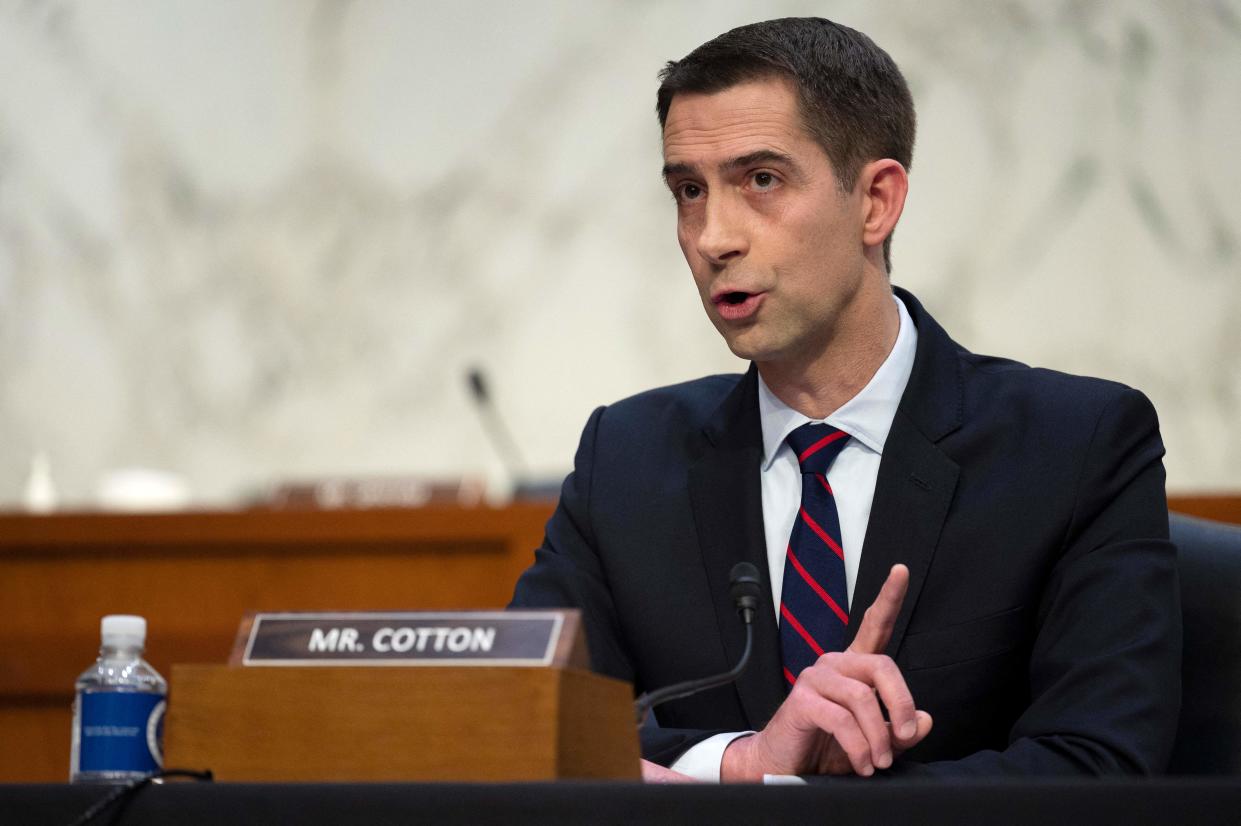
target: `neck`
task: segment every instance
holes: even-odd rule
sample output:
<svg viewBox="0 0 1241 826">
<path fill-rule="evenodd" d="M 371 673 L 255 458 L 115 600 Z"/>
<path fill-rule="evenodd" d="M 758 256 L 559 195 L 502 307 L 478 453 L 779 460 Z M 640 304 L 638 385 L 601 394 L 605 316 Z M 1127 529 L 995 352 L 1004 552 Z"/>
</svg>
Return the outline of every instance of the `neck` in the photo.
<svg viewBox="0 0 1241 826">
<path fill-rule="evenodd" d="M 768 388 L 785 404 L 812 419 L 823 419 L 832 414 L 864 388 L 892 351 L 899 333 L 900 317 L 886 278 L 872 281 L 875 287 L 864 290 L 839 318 L 823 343 L 814 351 L 799 357 L 759 362 L 757 367 Z"/>
</svg>

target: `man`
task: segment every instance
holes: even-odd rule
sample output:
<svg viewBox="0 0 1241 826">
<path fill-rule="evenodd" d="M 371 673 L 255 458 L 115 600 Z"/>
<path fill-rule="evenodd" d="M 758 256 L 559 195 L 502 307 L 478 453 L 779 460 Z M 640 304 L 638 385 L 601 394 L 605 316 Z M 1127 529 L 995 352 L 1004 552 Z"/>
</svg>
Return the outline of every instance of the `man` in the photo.
<svg viewBox="0 0 1241 826">
<path fill-rule="evenodd" d="M 890 287 L 890 237 L 905 204 L 915 117 L 906 83 L 890 57 L 859 32 L 820 19 L 786 19 L 746 26 L 721 35 L 665 69 L 658 95 L 666 182 L 676 201 L 678 238 L 709 316 L 734 353 L 753 362 L 745 376 L 715 376 L 629 398 L 592 414 L 536 562 L 518 582 L 513 606 L 576 606 L 583 611 L 594 668 L 645 690 L 726 670 L 739 656 L 744 635 L 727 591 L 734 562 L 752 560 L 762 572 L 773 602 L 758 612 L 754 661 L 735 685 L 666 704 L 643 734 L 644 757 L 701 779 L 760 780 L 764 775 L 834 773 L 1153 773 L 1167 762 L 1179 706 L 1180 612 L 1163 488 L 1162 447 L 1154 410 L 1140 393 L 1110 382 L 1078 378 L 969 353 L 953 342 L 909 293 Z"/>
</svg>

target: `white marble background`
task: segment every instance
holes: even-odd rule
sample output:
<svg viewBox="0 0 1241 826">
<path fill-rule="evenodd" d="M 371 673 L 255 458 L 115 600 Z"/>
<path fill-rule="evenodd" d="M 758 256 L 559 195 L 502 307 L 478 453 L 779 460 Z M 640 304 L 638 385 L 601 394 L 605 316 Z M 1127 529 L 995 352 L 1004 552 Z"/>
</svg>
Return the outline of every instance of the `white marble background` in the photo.
<svg viewBox="0 0 1241 826">
<path fill-rule="evenodd" d="M 0 0 L 0 504 L 17 502 L 34 453 L 45 452 L 64 502 L 87 504 L 107 469 L 139 465 L 183 473 L 202 503 L 228 503 L 270 480 L 336 474 L 504 475 L 465 393 L 463 370 L 481 363 L 534 469 L 563 473 L 590 408 L 647 387 L 740 367 L 705 320 L 674 240 L 672 203 L 659 184 L 659 136 L 652 109 L 658 67 L 732 25 L 784 14 L 822 13 L 868 32 L 896 58 L 912 84 L 922 121 L 910 202 L 896 240 L 894 281 L 914 290 L 964 345 L 1046 366 L 1116 378 L 1147 391 L 1162 413 L 1170 490 L 1241 489 L 1241 160 L 1241 2 L 987 2 L 645 2 L 406 0 L 95 0 L 79 2 Z"/>
</svg>

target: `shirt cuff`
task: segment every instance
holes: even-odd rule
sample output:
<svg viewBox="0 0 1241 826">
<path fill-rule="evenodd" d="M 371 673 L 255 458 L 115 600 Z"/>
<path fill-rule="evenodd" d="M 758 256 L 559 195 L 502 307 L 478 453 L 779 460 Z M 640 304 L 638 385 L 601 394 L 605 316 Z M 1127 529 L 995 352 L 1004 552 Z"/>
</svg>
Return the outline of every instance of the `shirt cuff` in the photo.
<svg viewBox="0 0 1241 826">
<path fill-rule="evenodd" d="M 763 785 L 808 785 L 807 780 L 803 777 L 792 775 L 783 775 L 763 774 Z"/>
<path fill-rule="evenodd" d="M 729 744 L 735 740 L 756 733 L 751 731 L 745 732 L 727 732 L 714 735 L 696 744 L 685 751 L 669 768 L 705 783 L 719 783 L 723 755 Z"/>
</svg>

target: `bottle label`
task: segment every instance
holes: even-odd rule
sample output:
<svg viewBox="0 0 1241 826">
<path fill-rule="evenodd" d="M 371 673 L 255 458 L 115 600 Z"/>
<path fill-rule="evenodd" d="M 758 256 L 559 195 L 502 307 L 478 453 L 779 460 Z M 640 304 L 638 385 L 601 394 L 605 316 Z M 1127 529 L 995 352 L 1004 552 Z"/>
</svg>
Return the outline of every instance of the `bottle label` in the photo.
<svg viewBox="0 0 1241 826">
<path fill-rule="evenodd" d="M 162 748 L 163 718 L 166 705 L 164 695 L 156 693 L 102 691 L 81 694 L 79 772 L 155 772 L 163 766 Z"/>
</svg>

